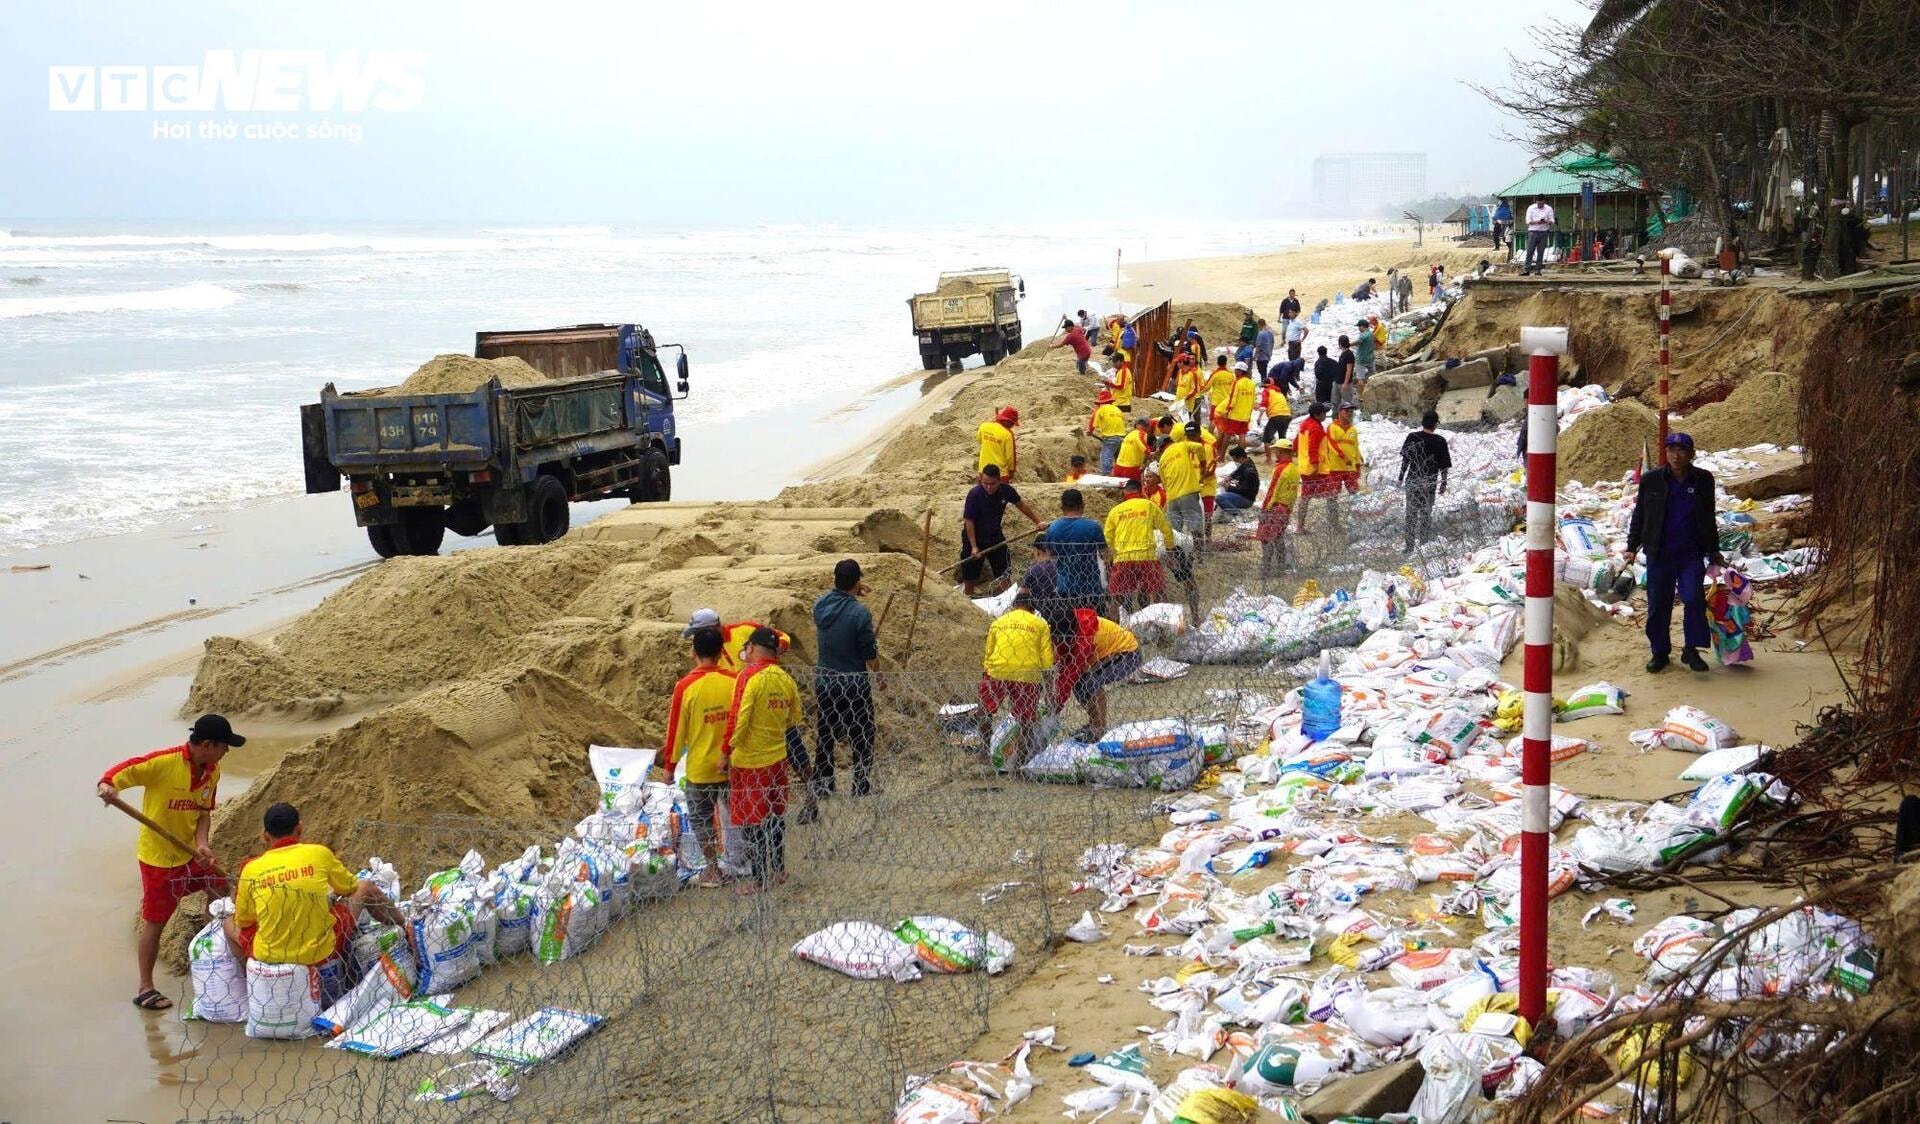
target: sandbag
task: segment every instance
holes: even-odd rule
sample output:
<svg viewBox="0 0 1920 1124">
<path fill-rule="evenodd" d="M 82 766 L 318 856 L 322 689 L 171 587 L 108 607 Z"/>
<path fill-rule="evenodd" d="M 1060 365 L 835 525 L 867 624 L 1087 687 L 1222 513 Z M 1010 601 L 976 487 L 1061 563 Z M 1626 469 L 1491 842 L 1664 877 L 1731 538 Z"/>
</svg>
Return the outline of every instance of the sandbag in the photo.
<svg viewBox="0 0 1920 1124">
<path fill-rule="evenodd" d="M 249 960 L 246 970 L 247 1003 L 246 1033 L 247 1037 L 265 1039 L 298 1039 L 316 1035 L 313 1021 L 322 1009 L 323 986 L 319 969 L 313 966 L 292 964 L 272 964 Z"/>
<path fill-rule="evenodd" d="M 807 936 L 794 945 L 792 951 L 796 957 L 829 968 L 856 979 L 891 979 L 902 982 L 919 978 L 916 947 L 879 925 L 863 920 L 830 925 Z"/>
<path fill-rule="evenodd" d="M 639 749 L 590 745 L 588 749 L 589 765 L 600 790 L 602 810 L 613 810 L 627 791 L 644 782 L 658 753 L 655 749 Z M 624 802 L 631 807 L 632 800 Z"/>
<path fill-rule="evenodd" d="M 342 1034 L 377 1009 L 390 1004 L 406 1002 L 412 997 L 417 979 L 417 965 L 403 941 L 396 951 L 380 953 L 372 966 L 348 992 L 315 1017 L 314 1026 L 317 1031 L 330 1036 Z"/>
<path fill-rule="evenodd" d="M 952 919 L 929 915 L 917 915 L 908 918 L 894 928 L 893 935 L 913 948 L 920 963 L 929 970 L 942 973 L 961 973 L 983 968 L 990 974 L 999 974 L 1010 964 L 1015 951 L 1012 943 L 990 931 L 983 936 Z"/>
<path fill-rule="evenodd" d="M 181 1017 L 212 1022 L 236 1023 L 245 1022 L 249 1014 L 247 978 L 244 959 L 234 954 L 222 927 L 222 919 L 232 916 L 234 907 L 231 898 L 219 898 L 209 905 L 211 920 L 191 940 L 188 951 L 189 969 L 193 995 Z"/>
<path fill-rule="evenodd" d="M 1617 715 L 1624 712 L 1623 701 L 1627 692 L 1609 683 L 1602 681 L 1579 688 L 1567 696 L 1556 717 L 1558 721 L 1567 722 L 1598 715 Z"/>
<path fill-rule="evenodd" d="M 419 964 L 418 989 L 425 994 L 444 994 L 466 983 L 479 974 L 481 963 L 474 941 L 472 918 L 465 905 L 433 900 L 424 890 L 413 898 L 414 912 L 408 926 Z"/>
</svg>

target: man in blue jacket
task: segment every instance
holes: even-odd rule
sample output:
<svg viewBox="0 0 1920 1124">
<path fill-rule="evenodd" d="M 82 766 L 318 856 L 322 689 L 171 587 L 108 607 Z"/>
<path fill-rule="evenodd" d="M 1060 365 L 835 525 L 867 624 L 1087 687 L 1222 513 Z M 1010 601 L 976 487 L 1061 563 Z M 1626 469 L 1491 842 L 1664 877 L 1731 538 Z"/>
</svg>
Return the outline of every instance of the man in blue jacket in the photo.
<svg viewBox="0 0 1920 1124">
<path fill-rule="evenodd" d="M 856 559 L 843 559 L 834 566 L 834 589 L 819 597 L 812 610 L 817 632 L 817 662 L 815 688 L 816 725 L 813 786 L 817 796 L 831 795 L 835 789 L 835 743 L 843 740 L 851 745 L 854 797 L 871 794 L 875 733 L 874 712 L 869 673 L 879 658 L 872 612 L 858 599 L 865 590 L 862 568 Z"/>
<path fill-rule="evenodd" d="M 1629 562 L 1643 548 L 1646 554 L 1647 634 L 1652 654 L 1645 669 L 1656 673 L 1668 666 L 1671 649 L 1670 623 L 1676 590 L 1683 607 L 1683 665 L 1698 673 L 1709 670 L 1698 651 L 1712 643 L 1705 610 L 1705 566 L 1726 564 L 1719 549 L 1715 507 L 1715 485 L 1713 475 L 1693 465 L 1694 442 L 1686 433 L 1670 433 L 1666 440 L 1667 466 L 1644 473 L 1629 526 L 1627 553 Z"/>
</svg>

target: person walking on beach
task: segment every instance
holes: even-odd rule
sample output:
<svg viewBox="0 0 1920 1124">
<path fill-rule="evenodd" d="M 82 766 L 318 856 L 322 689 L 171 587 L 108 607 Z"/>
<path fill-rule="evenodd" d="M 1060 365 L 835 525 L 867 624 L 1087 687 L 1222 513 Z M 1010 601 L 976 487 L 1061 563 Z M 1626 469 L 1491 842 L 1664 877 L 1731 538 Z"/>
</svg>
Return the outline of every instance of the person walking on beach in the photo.
<svg viewBox="0 0 1920 1124">
<path fill-rule="evenodd" d="M 1265 320 L 1261 319 L 1256 322 L 1257 328 L 1253 351 L 1254 371 L 1257 379 L 1264 379 L 1272 361 L 1275 347 L 1275 335 Z"/>
<path fill-rule="evenodd" d="M 977 470 L 983 472 L 990 467 L 995 468 L 997 477 L 1009 483 L 1013 481 L 1017 464 L 1017 450 L 1014 429 L 1019 423 L 1019 410 L 1009 405 L 1001 408 L 993 419 L 981 424 L 977 432 L 979 447 Z"/>
<path fill-rule="evenodd" d="M 162 932 L 186 895 L 201 890 L 216 898 L 227 893 L 229 881 L 219 868 L 209 844 L 210 821 L 220 776 L 220 763 L 229 750 L 246 744 L 223 715 L 208 713 L 195 720 L 184 743 L 121 761 L 107 769 L 97 782 L 96 795 L 109 807 L 127 788 L 142 788 L 141 812 L 165 831 L 165 835 L 144 824 L 140 828 L 135 847 L 141 887 L 140 920 L 137 941 L 138 991 L 132 1003 L 144 1011 L 163 1011 L 174 1004 L 155 988 L 153 976 Z M 174 841 L 192 844 L 189 851 Z"/>
<path fill-rule="evenodd" d="M 859 561 L 848 558 L 835 563 L 832 589 L 816 600 L 812 613 L 816 628 L 815 727 L 812 790 L 817 797 L 831 796 L 836 790 L 835 742 L 845 742 L 851 749 L 852 795 L 857 798 L 873 793 L 875 724 L 871 677 L 879 657 L 875 627 L 870 609 L 859 600 L 867 591 Z"/>
<path fill-rule="evenodd" d="M 1339 361 L 1329 358 L 1327 346 L 1321 345 L 1317 347 L 1318 355 L 1314 362 L 1314 403 L 1325 406 L 1333 401 L 1340 379 L 1342 371 Z"/>
<path fill-rule="evenodd" d="M 1350 337 L 1344 334 L 1337 338 L 1340 349 L 1338 360 L 1338 391 L 1334 399 L 1335 405 L 1347 405 L 1354 402 L 1357 391 L 1355 380 L 1357 360 Z"/>
<path fill-rule="evenodd" d="M 1402 446 L 1398 478 L 1405 490 L 1404 548 L 1410 555 L 1431 538 L 1432 513 L 1437 493 L 1444 494 L 1451 467 L 1449 443 L 1436 432 L 1439 419 L 1436 411 L 1428 410 L 1422 414 L 1420 430 L 1408 434 Z"/>
<path fill-rule="evenodd" d="M 1509 233 L 1513 219 L 1512 209 L 1507 201 L 1502 198 L 1491 215 L 1493 247 L 1497 252 L 1505 243 L 1511 253 L 1511 238 Z"/>
<path fill-rule="evenodd" d="M 1100 558 L 1106 543 L 1101 525 L 1085 515 L 1084 494 L 1078 489 L 1069 488 L 1062 492 L 1060 499 L 1060 516 L 1049 523 L 1044 535 L 1056 560 L 1056 582 L 1053 590 L 1067 607 L 1105 611 L 1107 595 L 1100 567 Z"/>
<path fill-rule="evenodd" d="M 1086 375 L 1092 352 L 1091 346 L 1084 328 L 1070 322 L 1063 322 L 1063 337 L 1052 344 L 1049 350 L 1065 347 L 1070 348 L 1075 358 L 1076 369 L 1079 374 Z"/>
<path fill-rule="evenodd" d="M 1128 429 L 1126 417 L 1114 403 L 1114 397 L 1111 391 L 1104 389 L 1096 396 L 1094 409 L 1088 420 L 1086 430 L 1100 445 L 1099 472 L 1104 475 L 1110 474 Z"/>
<path fill-rule="evenodd" d="M 1358 322 L 1355 340 L 1355 354 L 1354 377 L 1351 400 L 1357 403 L 1366 381 L 1374 372 L 1377 341 L 1373 325 L 1362 319 Z"/>
<path fill-rule="evenodd" d="M 720 666 L 724 638 L 718 628 L 695 629 L 690 640 L 696 666 L 676 683 L 672 692 L 663 747 L 662 767 L 667 783 L 672 784 L 677 774 L 684 776 L 687 810 L 705 865 L 694 881 L 702 887 L 715 887 L 722 883 L 719 818 L 723 813 L 727 794 L 727 768 L 722 750 L 725 727 L 731 708 L 736 675 Z"/>
<path fill-rule="evenodd" d="M 1285 339 L 1289 361 L 1300 361 L 1307 332 L 1307 327 L 1297 316 L 1285 322 Z"/>
<path fill-rule="evenodd" d="M 1297 296 L 1296 290 L 1290 288 L 1286 296 L 1280 303 L 1278 310 L 1279 318 L 1285 323 L 1289 324 L 1300 317 L 1301 304 Z"/>
<path fill-rule="evenodd" d="M 1544 273 L 1545 253 L 1555 226 L 1555 212 L 1543 195 L 1536 195 L 1524 214 L 1527 227 L 1527 244 L 1522 275 Z"/>
<path fill-rule="evenodd" d="M 1718 546 L 1713 475 L 1694 465 L 1694 442 L 1689 434 L 1673 432 L 1666 439 L 1667 465 L 1643 474 L 1629 525 L 1626 562 L 1645 550 L 1647 606 L 1646 632 L 1651 649 L 1646 671 L 1656 673 L 1668 666 L 1671 650 L 1671 619 L 1676 590 L 1683 609 L 1683 665 L 1697 673 L 1709 670 L 1698 650 L 1710 646 L 1704 587 L 1707 564 L 1726 565 Z"/>
<path fill-rule="evenodd" d="M 966 496 L 963 506 L 962 560 L 957 569 L 966 595 L 971 597 L 980 585 L 997 585 L 1006 574 L 1010 565 L 1010 555 L 1003 531 L 1004 512 L 1009 505 L 1014 506 L 1038 528 L 1043 521 L 1011 484 L 1005 483 L 996 467 L 989 465 L 981 470 L 978 481 Z"/>
<path fill-rule="evenodd" d="M 1251 310 L 1245 310 L 1243 314 L 1243 322 L 1239 329 L 1238 338 L 1240 344 L 1249 346 L 1253 344 L 1258 332 L 1257 322 Z"/>
<path fill-rule="evenodd" d="M 1291 421 L 1291 406 L 1280 373 L 1276 368 L 1261 388 L 1261 408 L 1265 414 L 1265 421 L 1262 432 L 1262 444 L 1267 448 L 1269 465 L 1274 463 L 1276 441 L 1285 440 Z"/>
<path fill-rule="evenodd" d="M 996 766 L 999 772 L 1016 774 L 1034 750 L 1035 728 L 1044 704 L 1044 685 L 1055 664 L 1051 631 L 1046 621 L 1035 612 L 1032 594 L 1024 586 L 1016 591 L 1011 607 L 988 626 L 983 655 L 983 673 L 977 689 L 984 719 L 997 716 L 1004 705 L 1020 726 L 1019 737 Z"/>
<path fill-rule="evenodd" d="M 1158 535 L 1170 553 L 1177 547 L 1173 527 L 1161 506 L 1136 489 L 1127 492 L 1121 502 L 1110 509 L 1103 523 L 1103 535 L 1110 553 L 1109 592 L 1119 608 L 1130 613 L 1158 600 L 1164 592 L 1164 575 L 1156 550 L 1155 540 Z"/>
<path fill-rule="evenodd" d="M 1414 288 L 1410 273 L 1402 272 L 1395 283 L 1394 291 L 1397 305 L 1396 312 L 1404 313 L 1410 310 L 1410 300 Z"/>
<path fill-rule="evenodd" d="M 1286 568 L 1285 538 L 1293 506 L 1299 499 L 1301 490 L 1301 476 L 1293 462 L 1293 442 L 1282 439 L 1271 447 L 1278 458 L 1278 466 L 1272 475 L 1261 508 L 1261 517 L 1254 537 L 1262 544 L 1261 577 L 1263 593 L 1270 592 L 1271 584 Z"/>
<path fill-rule="evenodd" d="M 784 860 L 785 820 L 790 784 L 789 764 L 807 781 L 804 752 L 795 753 L 803 717 L 796 683 L 778 662 L 778 639 L 769 628 L 755 631 L 747 646 L 748 661 L 738 677 L 723 738 L 723 754 L 728 762 L 730 822 L 741 829 L 749 860 L 750 878 L 736 887 L 736 894 L 756 894 L 785 881 Z"/>
</svg>

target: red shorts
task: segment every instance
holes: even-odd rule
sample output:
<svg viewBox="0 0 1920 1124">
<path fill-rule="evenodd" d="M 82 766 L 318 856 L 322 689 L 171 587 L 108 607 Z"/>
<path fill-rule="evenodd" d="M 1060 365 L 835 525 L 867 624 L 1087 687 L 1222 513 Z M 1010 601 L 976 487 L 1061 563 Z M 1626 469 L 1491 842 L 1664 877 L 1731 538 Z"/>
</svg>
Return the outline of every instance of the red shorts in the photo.
<svg viewBox="0 0 1920 1124">
<path fill-rule="evenodd" d="M 162 925 L 170 920 L 182 898 L 191 893 L 204 890 L 214 897 L 229 893 L 228 880 L 215 869 L 195 859 L 182 866 L 172 867 L 156 867 L 139 861 L 142 891 L 140 915 L 143 920 Z"/>
<path fill-rule="evenodd" d="M 1277 541 L 1284 541 L 1288 523 L 1291 513 L 1291 506 L 1276 504 L 1262 510 L 1255 536 L 1256 540 L 1263 543 Z"/>
<path fill-rule="evenodd" d="M 1143 466 L 1124 467 L 1115 465 L 1111 474 L 1120 479 L 1134 481 L 1140 480 L 1143 470 Z"/>
<path fill-rule="evenodd" d="M 1114 562 L 1109 574 L 1109 594 L 1117 598 L 1136 592 L 1156 596 L 1164 592 L 1164 573 L 1160 562 L 1156 560 Z"/>
<path fill-rule="evenodd" d="M 1323 473 L 1303 477 L 1301 483 L 1301 496 L 1305 498 L 1329 496 L 1338 494 L 1341 488 L 1341 479 L 1344 474 L 1336 473 Z"/>
<path fill-rule="evenodd" d="M 331 908 L 334 918 L 334 947 L 332 953 L 320 962 L 343 956 L 350 946 L 356 925 L 350 906 L 345 901 L 332 903 Z M 258 926 L 249 925 L 238 929 L 237 934 L 242 953 L 248 959 L 253 959 L 253 948 Z"/>
<path fill-rule="evenodd" d="M 729 773 L 728 801 L 730 820 L 735 826 L 752 826 L 783 815 L 786 811 L 789 782 L 787 761 L 782 760 L 767 766 L 752 768 L 733 767 Z"/>
<path fill-rule="evenodd" d="M 1348 492 L 1356 494 L 1360 491 L 1360 473 L 1357 469 L 1343 472 L 1338 474 L 1341 484 Z"/>
<path fill-rule="evenodd" d="M 1232 420 L 1224 419 L 1219 422 L 1219 433 L 1224 436 L 1245 436 L 1249 430 L 1249 420 Z"/>
<path fill-rule="evenodd" d="M 983 675 L 978 688 L 978 694 L 982 705 L 989 714 L 999 714 L 1002 702 L 1006 703 L 1012 716 L 1020 722 L 1029 723 L 1038 718 L 1041 695 L 1041 684 L 999 680 Z"/>
<path fill-rule="evenodd" d="M 1201 499 L 1202 508 L 1205 515 L 1210 518 L 1215 512 L 1217 496 L 1203 495 Z"/>
</svg>

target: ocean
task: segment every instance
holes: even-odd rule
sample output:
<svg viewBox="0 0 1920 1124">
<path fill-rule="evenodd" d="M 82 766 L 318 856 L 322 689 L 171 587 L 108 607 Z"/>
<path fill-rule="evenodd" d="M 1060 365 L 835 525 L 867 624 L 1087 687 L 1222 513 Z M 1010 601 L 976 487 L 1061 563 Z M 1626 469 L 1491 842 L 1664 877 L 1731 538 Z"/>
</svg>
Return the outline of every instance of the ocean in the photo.
<svg viewBox="0 0 1920 1124">
<path fill-rule="evenodd" d="M 1275 221 L 1151 226 L 864 228 L 805 225 L 669 231 L 601 225 L 292 229 L 13 221 L 0 234 L 0 556 L 47 544 L 138 530 L 166 518 L 220 510 L 302 490 L 297 411 L 331 381 L 342 391 L 394 384 L 436 352 L 471 352 L 475 331 L 634 321 L 690 352 L 692 397 L 678 405 L 686 458 L 674 481 L 676 499 L 744 499 L 768 496 L 875 424 L 876 412 L 907 408 L 921 389 L 901 376 L 919 368 L 905 300 L 945 270 L 1004 264 L 1027 281 L 1022 314 L 1028 343 L 1048 335 L 1064 311 L 1111 311 L 1116 251 L 1127 261 L 1259 252 L 1303 242 L 1355 237 L 1355 225 Z M 342 531 L 356 535 L 343 502 Z"/>
</svg>

